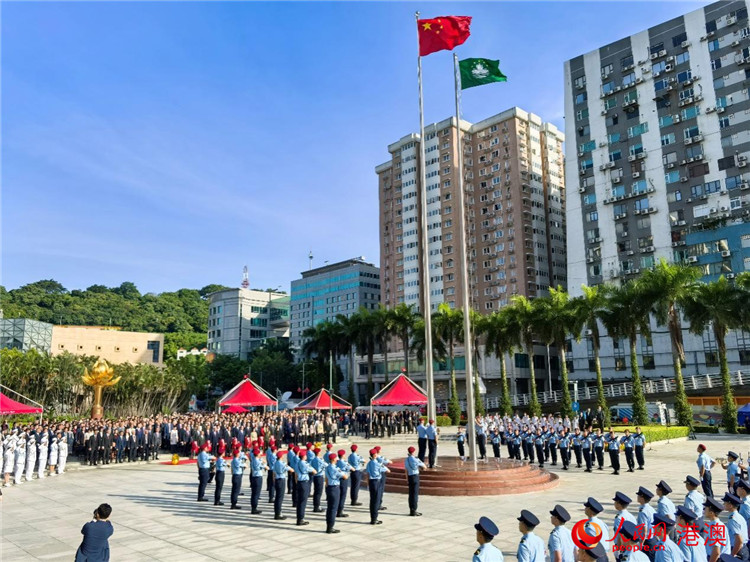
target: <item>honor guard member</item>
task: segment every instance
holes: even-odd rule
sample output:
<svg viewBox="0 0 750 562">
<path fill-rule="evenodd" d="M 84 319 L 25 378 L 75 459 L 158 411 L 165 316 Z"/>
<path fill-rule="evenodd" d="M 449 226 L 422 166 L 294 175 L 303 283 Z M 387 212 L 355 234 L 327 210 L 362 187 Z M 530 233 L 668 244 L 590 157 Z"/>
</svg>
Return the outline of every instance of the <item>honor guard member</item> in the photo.
<svg viewBox="0 0 750 562">
<path fill-rule="evenodd" d="M 657 513 L 652 521 L 652 527 L 654 535 L 654 546 L 650 548 L 654 549 L 654 562 L 684 562 L 682 553 L 679 547 L 669 537 L 670 532 L 675 523 L 670 517 Z"/>
<path fill-rule="evenodd" d="M 388 509 L 382 505 L 386 481 L 386 477 L 385 473 L 383 473 L 380 480 L 380 488 L 381 488 L 379 497 L 380 503 L 378 506 L 378 511 Z M 377 462 L 382 465 L 386 466 L 392 462 L 380 454 L 381 448 L 380 446 L 376 446 L 375 449 L 378 455 L 377 458 Z"/>
<path fill-rule="evenodd" d="M 726 469 L 727 479 L 727 488 L 730 493 L 734 494 L 736 484 L 739 480 L 741 476 L 741 469 L 739 464 L 737 461 L 740 455 L 730 450 L 727 454 L 727 458 L 729 462 L 723 463 L 722 467 Z"/>
<path fill-rule="evenodd" d="M 711 470 L 715 464 L 715 462 L 707 453 L 705 444 L 699 444 L 697 448 L 698 456 L 696 463 L 697 463 L 699 475 L 703 492 L 706 497 L 713 498 L 712 481 Z"/>
<path fill-rule="evenodd" d="M 479 544 L 479 548 L 473 554 L 472 562 L 503 562 L 504 559 L 501 551 L 491 543 L 494 537 L 498 535 L 499 531 L 496 525 L 488 517 L 481 517 L 478 523 L 474 525 L 476 532 L 476 539 Z"/>
<path fill-rule="evenodd" d="M 282 515 L 282 508 L 285 490 L 286 490 L 286 481 L 289 473 L 293 472 L 293 469 L 283 462 L 283 457 L 286 451 L 276 451 L 276 460 L 273 466 L 275 494 L 274 499 L 274 520 L 284 520 L 287 518 Z"/>
<path fill-rule="evenodd" d="M 619 531 L 620 539 L 620 543 L 624 549 L 621 553 L 621 562 L 650 562 L 649 557 L 641 549 L 642 533 L 638 534 L 637 525 L 629 521 L 624 521 Z"/>
<path fill-rule="evenodd" d="M 374 448 L 369 451 L 370 459 L 367 464 L 368 480 L 368 485 L 370 496 L 369 507 L 371 520 L 370 525 L 377 525 L 382 523 L 378 518 L 378 512 L 381 501 L 382 489 L 380 485 L 380 481 L 384 473 L 389 472 L 389 468 L 377 461 L 378 451 Z"/>
<path fill-rule="evenodd" d="M 688 475 L 684 483 L 688 492 L 685 497 L 683 506 L 697 515 L 702 513 L 704 503 L 706 499 L 697 489 L 700 484 L 700 481 L 692 475 Z"/>
<path fill-rule="evenodd" d="M 206 488 L 208 483 L 210 464 L 213 457 L 208 451 L 210 450 L 210 443 L 206 443 L 198 455 L 197 463 L 198 469 L 199 485 L 197 502 L 206 502 L 209 500 L 204 497 Z"/>
<path fill-rule="evenodd" d="M 746 521 L 737 510 L 742 502 L 736 495 L 726 492 L 723 498 L 724 508 L 728 513 L 729 517 L 726 524 L 731 552 L 731 555 L 746 561 L 750 558 L 747 547 L 748 537 L 748 529 Z"/>
<path fill-rule="evenodd" d="M 593 438 L 593 444 L 594 452 L 598 466 L 598 470 L 604 470 L 604 446 L 605 442 L 604 437 L 601 432 L 598 428 L 595 435 Z"/>
<path fill-rule="evenodd" d="M 348 489 L 352 473 L 354 472 L 354 468 L 345 460 L 346 451 L 343 449 L 337 451 L 338 460 L 336 462 L 336 466 L 348 477 L 340 481 L 340 495 L 336 517 L 344 518 L 349 516 L 344 513 Z"/>
<path fill-rule="evenodd" d="M 419 516 L 423 515 L 418 510 L 419 488 L 419 468 L 427 468 L 424 463 L 414 456 L 415 451 L 414 447 L 409 447 L 407 456 L 404 462 L 408 480 L 408 502 L 410 511 L 409 516 Z"/>
<path fill-rule="evenodd" d="M 719 520 L 719 516 L 723 510 L 723 503 L 714 498 L 709 497 L 704 504 L 704 536 L 706 540 L 706 551 L 709 562 L 717 562 L 723 554 L 731 555 L 731 548 L 725 524 Z"/>
<path fill-rule="evenodd" d="M 603 508 L 599 502 L 590 496 L 584 504 L 585 509 L 584 511 L 588 518 L 584 528 L 589 535 L 593 537 L 598 534 L 594 526 L 595 523 L 602 532 L 602 537 L 601 542 L 609 548 L 609 544 L 608 544 L 610 536 L 609 529 L 605 523 L 597 515 L 603 511 Z"/>
<path fill-rule="evenodd" d="M 267 481 L 268 503 L 274 503 L 275 492 L 274 477 L 273 467 L 276 461 L 276 451 L 274 446 L 270 442 L 266 450 L 266 465 L 268 470 Z"/>
<path fill-rule="evenodd" d="M 237 503 L 241 491 L 242 477 L 244 473 L 246 456 L 240 449 L 235 449 L 233 452 L 233 458 L 230 464 L 232 475 L 231 502 L 230 509 L 242 509 Z"/>
<path fill-rule="evenodd" d="M 305 519 L 305 512 L 310 490 L 310 474 L 315 475 L 317 471 L 306 461 L 306 453 L 300 450 L 295 470 L 296 476 L 296 492 L 297 496 L 296 515 L 296 525 L 301 526 L 309 524 Z"/>
<path fill-rule="evenodd" d="M 352 506 L 358 506 L 362 504 L 358 500 L 359 489 L 361 484 L 364 460 L 357 452 L 358 448 L 357 444 L 352 444 L 350 448 L 351 452 L 348 458 L 348 462 L 354 469 L 351 475 L 350 488 L 350 498 Z"/>
<path fill-rule="evenodd" d="M 629 429 L 625 429 L 624 434 L 620 439 L 620 444 L 623 446 L 625 455 L 626 463 L 628 467 L 628 472 L 634 472 L 635 463 L 634 456 L 634 439 L 631 435 Z"/>
<path fill-rule="evenodd" d="M 634 443 L 634 450 L 637 464 L 639 470 L 644 470 L 645 464 L 645 459 L 644 455 L 646 440 L 646 438 L 639 426 L 635 428 L 635 434 L 633 439 Z"/>
<path fill-rule="evenodd" d="M 570 461 L 570 456 L 569 452 L 570 448 L 570 443 L 571 439 L 568 433 L 564 433 L 560 436 L 558 445 L 561 459 L 563 467 L 563 470 L 568 470 L 568 466 Z M 580 456 L 580 450 L 579 453 Z"/>
<path fill-rule="evenodd" d="M 580 429 L 576 426 L 574 434 L 571 440 L 572 444 L 573 451 L 576 461 L 576 467 L 581 469 L 582 465 L 582 437 Z"/>
<path fill-rule="evenodd" d="M 526 436 L 524 441 L 526 445 L 526 453 L 528 456 L 529 463 L 533 464 L 535 460 L 534 452 L 535 446 L 535 442 L 536 436 L 534 432 L 529 428 L 527 431 Z"/>
<path fill-rule="evenodd" d="M 571 531 L 564 526 L 570 520 L 570 516 L 566 509 L 560 505 L 556 505 L 550 513 L 551 517 L 551 522 L 554 528 L 549 537 L 548 546 L 550 558 L 550 562 L 573 562 L 575 559 L 575 546 L 572 539 Z"/>
<path fill-rule="evenodd" d="M 328 464 L 321 456 L 321 448 L 316 448 L 313 450 L 308 449 L 307 462 L 317 471 L 312 481 L 313 483 L 313 513 L 321 513 L 324 511 L 321 507 L 322 496 L 325 485 L 325 470 Z"/>
<path fill-rule="evenodd" d="M 608 559 L 605 547 L 604 547 L 601 542 L 589 549 L 577 549 L 577 555 L 576 559 L 580 562 L 608 562 Z"/>
<path fill-rule="evenodd" d="M 546 441 L 546 445 L 549 451 L 549 455 L 552 461 L 551 463 L 552 467 L 557 465 L 557 454 L 558 436 L 552 427 L 549 432 L 548 437 Z"/>
<path fill-rule="evenodd" d="M 296 507 L 297 503 L 297 465 L 298 457 L 295 451 L 295 445 L 289 445 L 287 453 L 287 462 L 289 467 L 291 468 L 292 476 L 287 479 L 287 493 L 291 494 L 292 503 L 292 507 Z"/>
<path fill-rule="evenodd" d="M 620 460 L 619 456 L 620 452 L 620 444 L 618 440 L 615 436 L 614 431 L 610 431 L 609 436 L 605 439 L 613 473 L 611 474 L 617 475 L 619 474 L 620 466 Z"/>
<path fill-rule="evenodd" d="M 539 523 L 538 519 L 534 514 L 527 510 L 522 510 L 519 518 L 517 518 L 519 522 L 519 530 L 523 536 L 519 544 L 517 552 L 517 558 L 518 562 L 545 562 L 545 546 L 543 540 L 533 532 L 535 528 Z"/>
<path fill-rule="evenodd" d="M 475 433 L 477 446 L 479 451 L 480 456 L 480 460 L 486 460 L 486 426 L 481 416 L 476 416 L 474 424 Z"/>
<path fill-rule="evenodd" d="M 658 498 L 656 512 L 668 518 L 673 519 L 675 511 L 674 503 L 666 496 L 673 491 L 670 486 L 662 479 L 656 486 L 656 495 L 660 497 Z"/>
<path fill-rule="evenodd" d="M 521 455 L 523 443 L 523 438 L 519 430 L 516 429 L 513 436 L 513 444 L 515 456 L 515 460 L 521 460 Z"/>
<path fill-rule="evenodd" d="M 536 454 L 537 459 L 540 467 L 544 467 L 544 453 L 545 437 L 542 433 L 541 429 L 537 429 L 536 433 L 534 436 L 534 446 Z"/>
<path fill-rule="evenodd" d="M 490 438 L 493 450 L 493 456 L 498 463 L 501 457 L 500 446 L 502 441 L 501 437 L 497 428 L 495 428 Z"/>
<path fill-rule="evenodd" d="M 592 451 L 593 440 L 588 431 L 589 430 L 584 430 L 581 440 L 582 451 L 586 467 L 585 472 L 592 473 L 593 462 Z"/>
<path fill-rule="evenodd" d="M 614 502 L 617 513 L 615 516 L 614 524 L 612 527 L 616 536 L 619 529 L 623 522 L 626 521 L 637 524 L 635 517 L 628 511 L 628 507 L 632 501 L 630 498 L 621 492 L 616 492 L 615 497 L 611 499 Z M 615 546 L 620 544 L 619 539 L 615 541 Z"/>
<path fill-rule="evenodd" d="M 683 506 L 678 507 L 675 515 L 677 526 L 676 536 L 679 537 L 677 541 L 678 546 L 682 553 L 683 559 L 687 562 L 707 562 L 705 539 L 699 534 L 696 521 L 698 516 L 694 511 Z"/>
<path fill-rule="evenodd" d="M 653 497 L 654 494 L 649 490 L 642 486 L 637 490 L 637 500 L 639 504 L 639 510 L 637 518 L 637 525 L 642 527 L 644 531 L 644 536 L 649 536 L 653 517 L 657 513 L 649 503 Z"/>
<path fill-rule="evenodd" d="M 437 446 L 438 430 L 435 424 L 435 420 L 430 420 L 429 424 L 426 430 L 428 450 L 428 463 L 430 468 L 434 467 L 437 455 Z"/>
<path fill-rule="evenodd" d="M 325 476 L 327 481 L 326 492 L 327 509 L 326 510 L 326 533 L 330 534 L 339 533 L 340 530 L 334 528 L 335 522 L 339 507 L 339 502 L 341 499 L 341 492 L 340 481 L 343 479 L 348 479 L 348 475 L 336 466 L 337 455 L 331 452 L 328 456 L 329 461 L 325 468 Z"/>
<path fill-rule="evenodd" d="M 423 418 L 417 427 L 418 445 L 418 459 L 424 462 L 427 445 L 427 427 L 426 422 Z"/>
<path fill-rule="evenodd" d="M 225 477 L 225 473 L 227 464 L 223 456 L 219 455 L 216 459 L 215 466 L 216 473 L 215 474 L 215 482 L 214 505 L 217 506 L 223 506 L 224 504 L 221 500 L 221 496 Z"/>
<path fill-rule="evenodd" d="M 750 483 L 746 480 L 739 480 L 737 487 L 737 495 L 743 503 L 739 507 L 738 511 L 748 523 L 750 529 L 750 496 L 748 495 L 750 492 Z"/>
<path fill-rule="evenodd" d="M 263 485 L 263 478 L 266 467 L 261 460 L 261 453 L 260 449 L 256 447 L 252 452 L 251 461 L 251 475 L 250 479 L 251 487 L 251 514 L 262 514 L 258 507 Z"/>
<path fill-rule="evenodd" d="M 466 438 L 465 429 L 463 426 L 459 426 L 457 435 L 456 439 L 459 458 L 464 462 L 466 458 L 465 451 L 465 442 Z"/>
</svg>

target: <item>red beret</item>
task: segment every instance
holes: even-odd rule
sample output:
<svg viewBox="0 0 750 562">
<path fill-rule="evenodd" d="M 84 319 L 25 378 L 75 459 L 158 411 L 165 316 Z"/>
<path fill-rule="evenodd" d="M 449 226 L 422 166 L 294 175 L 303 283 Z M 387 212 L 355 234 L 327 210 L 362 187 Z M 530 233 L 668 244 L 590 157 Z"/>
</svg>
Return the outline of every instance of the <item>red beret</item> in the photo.
<svg viewBox="0 0 750 562">
<path fill-rule="evenodd" d="M 333 448 L 333 444 L 332 443 L 328 443 L 326 446 L 328 450 L 332 449 Z"/>
<path fill-rule="evenodd" d="M 369 453 L 371 456 L 378 453 L 377 449 L 373 448 L 374 449 L 370 449 Z"/>
<path fill-rule="evenodd" d="M 410 453 L 410 454 L 415 452 L 415 448 L 412 446 L 411 445 L 408 449 L 408 453 Z"/>
<path fill-rule="evenodd" d="M 352 451 L 356 451 L 358 449 L 358 445 L 356 444 L 352 444 L 350 448 L 351 448 Z"/>
<path fill-rule="evenodd" d="M 342 449 L 340 451 L 339 449 L 337 453 L 339 457 L 343 457 L 346 453 L 346 451 Z"/>
<path fill-rule="evenodd" d="M 257 448 L 254 448 L 252 452 L 254 456 L 259 456 L 260 454 L 260 449 L 256 447 Z"/>
<path fill-rule="evenodd" d="M 435 423 L 435 420 L 434 419 L 430 419 L 429 422 L 430 424 Z"/>
<path fill-rule="evenodd" d="M 205 442 L 203 446 L 204 449 L 211 449 L 212 446 L 210 442 Z"/>
<path fill-rule="evenodd" d="M 283 455 L 284 455 L 286 451 L 281 450 L 276 452 L 276 457 L 279 459 L 281 459 Z"/>
<path fill-rule="evenodd" d="M 302 458 L 306 457 L 307 452 L 306 449 L 300 449 L 297 451 L 295 451 L 301 459 Z"/>
<path fill-rule="evenodd" d="M 315 447 L 315 449 L 313 451 L 316 455 L 320 453 L 321 451 L 322 450 L 318 447 Z"/>
<path fill-rule="evenodd" d="M 337 456 L 335 453 L 332 453 L 328 455 L 329 460 L 333 461 L 336 460 Z"/>
<path fill-rule="evenodd" d="M 270 447 L 272 452 L 276 452 L 277 448 L 275 445 L 271 445 L 271 447 Z"/>
<path fill-rule="evenodd" d="M 373 448 L 378 452 L 380 452 L 381 448 L 380 446 L 377 446 Z"/>
<path fill-rule="evenodd" d="M 313 443 L 309 442 L 307 442 L 306 445 L 308 449 L 312 449 L 313 447 Z"/>
<path fill-rule="evenodd" d="M 706 449 L 707 451 L 707 448 L 704 443 L 703 445 L 702 443 L 698 445 L 699 448 L 705 451 Z"/>
<path fill-rule="evenodd" d="M 293 450 L 296 454 L 297 453 L 300 451 L 300 448 L 296 445 L 293 446 Z"/>
</svg>

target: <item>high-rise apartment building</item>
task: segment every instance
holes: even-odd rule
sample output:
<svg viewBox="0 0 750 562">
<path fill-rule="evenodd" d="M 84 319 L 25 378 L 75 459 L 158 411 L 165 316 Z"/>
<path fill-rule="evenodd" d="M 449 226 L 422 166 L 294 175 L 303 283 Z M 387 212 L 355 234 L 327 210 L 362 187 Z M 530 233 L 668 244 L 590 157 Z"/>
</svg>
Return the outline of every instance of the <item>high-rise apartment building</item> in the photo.
<svg viewBox="0 0 750 562">
<path fill-rule="evenodd" d="M 339 315 L 349 316 L 361 308 L 372 310 L 378 309 L 381 296 L 380 271 L 378 267 L 365 261 L 364 257 L 358 257 L 301 272 L 302 278 L 292 281 L 290 311 L 291 318 L 290 343 L 295 349 L 302 349 L 302 335 L 305 330 L 324 321 L 333 321 Z"/>
<path fill-rule="evenodd" d="M 511 295 L 535 296 L 545 294 L 550 286 L 566 285 L 565 226 L 565 200 L 562 144 L 564 135 L 553 125 L 543 122 L 541 118 L 515 107 L 476 123 L 461 122 L 462 149 L 455 117 L 425 127 L 427 218 L 429 239 L 430 289 L 432 308 L 443 302 L 453 306 L 461 302 L 456 246 L 460 241 L 457 226 L 457 192 L 459 184 L 458 151 L 463 149 L 465 176 L 468 256 L 473 308 L 485 314 L 506 305 Z M 420 180 L 419 175 L 420 139 L 418 134 L 411 134 L 388 146 L 390 161 L 377 166 L 380 214 L 381 282 L 382 303 L 391 307 L 403 302 L 422 308 L 420 301 Z"/>
<path fill-rule="evenodd" d="M 250 352 L 261 345 L 268 338 L 289 338 L 289 296 L 285 293 L 238 288 L 214 292 L 209 295 L 208 339 L 208 350 L 219 354 L 234 355 L 242 359 L 247 359 Z"/>
<path fill-rule="evenodd" d="M 618 283 L 635 277 L 660 259 L 696 265 L 708 280 L 750 269 L 750 174 L 747 165 L 750 148 L 750 31 L 747 4 L 743 1 L 714 3 L 565 62 L 566 166 L 567 184 L 572 194 L 567 200 L 568 282 L 572 294 L 580 294 L 582 284 Z M 668 376 L 672 374 L 670 340 L 662 329 L 649 338 L 642 338 L 641 349 L 646 376 Z M 687 337 L 687 374 L 705 372 L 716 366 L 716 345 L 711 334 L 702 337 Z M 626 369 L 625 348 L 616 340 L 603 350 L 603 368 L 610 377 Z M 733 365 L 750 364 L 750 339 L 739 333 L 729 359 Z M 587 371 L 592 348 L 585 343 L 575 347 L 576 374 Z"/>
</svg>

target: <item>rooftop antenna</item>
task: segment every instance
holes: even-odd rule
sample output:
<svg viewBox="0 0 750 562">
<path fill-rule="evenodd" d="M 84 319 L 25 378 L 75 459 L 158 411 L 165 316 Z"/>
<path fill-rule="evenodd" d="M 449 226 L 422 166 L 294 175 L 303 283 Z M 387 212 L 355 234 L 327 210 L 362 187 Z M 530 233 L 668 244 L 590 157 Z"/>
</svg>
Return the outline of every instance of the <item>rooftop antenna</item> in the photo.
<svg viewBox="0 0 750 562">
<path fill-rule="evenodd" d="M 309 263 L 309 270 L 313 269 L 312 268 L 313 255 L 312 250 L 310 250 L 308 255 Z"/>
<path fill-rule="evenodd" d="M 248 289 L 250 285 L 249 282 L 249 277 L 248 268 L 246 264 L 243 269 L 243 278 L 241 283 L 241 287 L 245 289 Z"/>
</svg>

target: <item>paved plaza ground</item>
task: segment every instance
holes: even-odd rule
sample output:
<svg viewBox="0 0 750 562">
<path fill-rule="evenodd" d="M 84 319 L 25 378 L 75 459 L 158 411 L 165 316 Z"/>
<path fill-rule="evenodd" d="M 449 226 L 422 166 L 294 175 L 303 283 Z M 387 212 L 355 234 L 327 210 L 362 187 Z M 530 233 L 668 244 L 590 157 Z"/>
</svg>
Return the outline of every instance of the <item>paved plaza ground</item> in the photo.
<svg viewBox="0 0 750 562">
<path fill-rule="evenodd" d="M 515 519 L 522 508 L 531 510 L 543 521 L 536 531 L 546 542 L 551 528 L 548 512 L 556 502 L 566 507 L 574 521 L 584 517 L 581 502 L 592 494 L 607 508 L 602 518 L 611 525 L 614 515 L 611 499 L 618 489 L 634 498 L 639 484 L 653 489 L 655 483 L 664 478 L 674 488 L 673 502 L 682 504 L 685 474 L 695 474 L 696 441 L 680 440 L 653 444 L 647 452 L 646 470 L 615 476 L 608 470 L 587 474 L 578 468 L 564 473 L 559 467 L 549 467 L 560 475 L 560 484 L 551 490 L 529 494 L 475 497 L 420 497 L 421 518 L 408 517 L 407 496 L 387 493 L 383 504 L 389 509 L 381 514 L 382 526 L 370 526 L 367 508 L 368 490 L 362 490 L 363 507 L 346 507 L 350 517 L 336 522 L 341 534 L 326 535 L 324 514 L 309 513 L 310 526 L 296 528 L 291 504 L 285 499 L 286 521 L 273 521 L 273 511 L 264 492 L 261 515 L 250 516 L 248 477 L 242 482 L 247 494 L 241 498 L 242 511 L 230 511 L 228 479 L 224 489 L 224 508 L 196 502 L 197 472 L 195 465 L 167 466 L 154 462 L 72 470 L 64 475 L 4 489 L 0 527 L 2 534 L 0 558 L 3 562 L 39 560 L 71 560 L 81 539 L 80 530 L 98 504 L 106 501 L 113 506 L 114 534 L 110 541 L 112 562 L 128 561 L 275 560 L 316 562 L 326 560 L 432 560 L 437 561 L 470 560 L 476 546 L 473 525 L 482 514 L 491 517 L 502 531 L 495 541 L 508 560 L 513 560 L 520 537 Z M 701 436 L 713 457 L 723 457 L 729 448 L 747 456 L 750 445 L 749 437 Z M 402 456 L 408 443 L 402 436 L 395 441 L 383 440 L 383 452 L 390 458 Z M 724 473 L 718 469 L 714 477 L 714 492 L 724 491 Z M 445 455 L 456 455 L 454 443 L 441 443 L 439 451 Z M 213 495 L 213 484 L 206 495 Z"/>
</svg>

